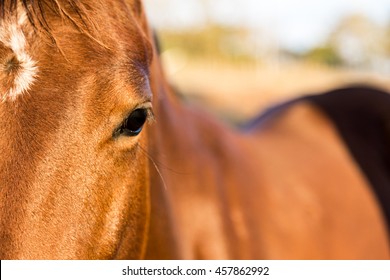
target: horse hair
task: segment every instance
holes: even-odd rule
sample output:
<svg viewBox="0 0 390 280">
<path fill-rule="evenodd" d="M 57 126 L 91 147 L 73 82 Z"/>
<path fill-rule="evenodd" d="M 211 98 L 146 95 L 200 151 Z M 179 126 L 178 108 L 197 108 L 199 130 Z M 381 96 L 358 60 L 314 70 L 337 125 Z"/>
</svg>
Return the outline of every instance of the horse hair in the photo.
<svg viewBox="0 0 390 280">
<path fill-rule="evenodd" d="M 87 15 L 87 7 L 78 0 L 65 0 L 61 1 L 57 0 L 0 0 L 0 23 L 8 17 L 16 15 L 17 17 L 18 9 L 23 9 L 30 23 L 34 29 L 42 31 L 55 41 L 51 31 L 51 29 L 47 19 L 47 13 L 50 12 L 58 15 L 63 18 L 68 20 L 73 24 L 81 31 L 90 35 L 90 32 L 94 25 L 91 20 Z"/>
</svg>

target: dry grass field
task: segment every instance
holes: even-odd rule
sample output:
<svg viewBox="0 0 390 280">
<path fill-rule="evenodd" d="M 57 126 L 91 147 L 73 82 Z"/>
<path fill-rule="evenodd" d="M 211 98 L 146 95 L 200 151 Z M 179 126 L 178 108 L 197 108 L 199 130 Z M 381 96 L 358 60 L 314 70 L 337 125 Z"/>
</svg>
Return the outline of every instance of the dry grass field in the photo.
<svg viewBox="0 0 390 280">
<path fill-rule="evenodd" d="M 164 53 L 162 55 L 167 77 L 171 83 L 183 97 L 191 102 L 197 103 L 223 118 L 236 123 L 245 121 L 255 116 L 260 112 L 273 104 L 309 93 L 319 93 L 336 87 L 354 84 L 366 84 L 390 89 L 390 77 L 372 72 L 366 72 L 359 70 L 350 70 L 306 63 L 290 62 L 282 62 L 270 65 L 252 64 L 233 65 L 223 62 L 204 60 L 187 60 L 182 57 Z"/>
<path fill-rule="evenodd" d="M 365 1 L 335 1 L 339 4 L 328 4 L 333 1 L 325 1 L 311 5 L 297 0 L 281 5 L 279 1 L 243 1 L 239 4 L 235 1 L 214 1 L 208 0 L 196 1 L 151 0 L 145 2 L 152 23 L 160 43 L 162 55 L 168 78 L 184 98 L 200 104 L 220 116 L 234 122 L 245 121 L 271 105 L 303 94 L 319 92 L 350 84 L 368 84 L 390 89 L 390 24 L 387 13 L 380 21 L 378 14 L 373 12 L 379 6 Z M 231 21 L 233 13 L 242 20 Z M 295 43 L 291 45 L 291 34 L 300 35 L 293 38 Z M 386 11 L 389 7 L 382 5 L 379 11 Z M 311 34 L 312 26 L 317 32 Z M 285 38 L 290 38 L 287 45 Z M 370 3 L 363 6 L 361 2 Z M 267 15 L 261 12 L 267 10 Z"/>
</svg>

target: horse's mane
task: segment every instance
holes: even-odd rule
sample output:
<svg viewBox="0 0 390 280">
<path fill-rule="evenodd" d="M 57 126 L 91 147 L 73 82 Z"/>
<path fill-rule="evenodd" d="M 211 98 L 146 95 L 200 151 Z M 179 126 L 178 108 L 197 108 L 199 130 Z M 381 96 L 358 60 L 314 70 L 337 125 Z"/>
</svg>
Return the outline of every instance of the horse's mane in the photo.
<svg viewBox="0 0 390 280">
<path fill-rule="evenodd" d="M 21 11 L 25 13 L 30 23 L 35 30 L 44 31 L 48 36 L 54 40 L 48 20 L 49 13 L 54 14 L 68 20 L 84 33 L 90 36 L 94 33 L 93 30 L 95 25 L 88 15 L 88 7 L 82 1 L 76 0 L 0 0 L 0 23 L 8 17 L 17 16 Z"/>
</svg>

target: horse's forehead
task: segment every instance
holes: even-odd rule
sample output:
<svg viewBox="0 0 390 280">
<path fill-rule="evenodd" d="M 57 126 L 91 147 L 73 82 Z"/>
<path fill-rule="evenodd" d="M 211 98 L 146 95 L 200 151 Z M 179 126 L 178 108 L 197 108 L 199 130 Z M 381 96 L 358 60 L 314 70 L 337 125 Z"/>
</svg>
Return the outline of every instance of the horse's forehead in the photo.
<svg viewBox="0 0 390 280">
<path fill-rule="evenodd" d="M 145 48 L 145 43 L 137 21 L 142 17 L 136 18 L 142 14 L 142 6 L 140 1 L 90 1 L 75 1 L 81 5 L 88 5 L 88 9 L 96 10 L 90 14 L 82 15 L 94 17 L 81 19 L 81 23 L 93 23 L 92 34 L 87 30 L 76 29 L 81 34 L 86 30 L 89 36 L 64 36 L 64 30 L 75 30 L 72 20 L 68 21 L 62 19 L 57 15 L 58 19 L 51 13 L 47 21 L 52 23 L 56 21 L 63 23 L 55 26 L 60 32 L 52 35 L 59 37 L 54 38 L 58 43 L 60 48 L 67 49 L 74 54 L 79 52 L 79 57 L 83 56 L 82 51 L 95 59 L 95 63 L 102 55 L 101 48 L 93 48 L 94 44 L 101 45 L 112 51 L 110 57 L 116 57 L 119 63 L 119 59 L 126 60 L 123 64 L 142 65 L 148 63 L 148 48 Z M 27 16 L 26 11 L 22 5 L 17 5 L 15 13 L 11 16 L 0 19 L 0 100 L 14 100 L 19 96 L 29 91 L 39 77 L 39 70 L 44 67 L 45 60 L 40 57 L 34 57 L 37 53 L 37 47 L 32 48 L 34 52 L 30 49 L 31 44 L 36 44 L 37 39 L 34 35 L 34 29 Z M 85 66 L 84 61 L 78 61 L 81 66 Z M 99 53 L 99 56 L 93 56 L 94 52 Z M 58 2 L 68 3 L 66 0 Z M 75 18 L 75 14 L 70 16 Z"/>
</svg>

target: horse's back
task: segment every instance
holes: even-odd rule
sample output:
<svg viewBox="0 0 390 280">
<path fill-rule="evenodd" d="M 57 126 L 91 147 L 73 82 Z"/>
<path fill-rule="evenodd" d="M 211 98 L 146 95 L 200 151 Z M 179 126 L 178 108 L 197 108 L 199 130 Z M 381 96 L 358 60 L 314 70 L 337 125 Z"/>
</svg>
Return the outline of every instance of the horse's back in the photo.
<svg viewBox="0 0 390 280">
<path fill-rule="evenodd" d="M 386 93 L 367 88 L 349 88 L 334 91 L 321 95 L 303 97 L 274 108 L 251 124 L 251 130 L 257 142 L 260 162 L 259 167 L 262 177 L 262 184 L 267 186 L 267 210 L 270 223 L 262 225 L 263 232 L 268 232 L 267 238 L 272 258 L 389 258 L 388 234 L 385 219 L 388 214 L 389 193 L 387 155 L 387 127 L 388 121 L 386 107 L 390 109 L 390 99 Z"/>
<path fill-rule="evenodd" d="M 354 87 L 342 88 L 321 94 L 309 95 L 281 104 L 271 108 L 248 125 L 248 128 L 252 129 L 265 124 L 275 116 L 298 104 L 308 102 L 317 108 L 328 117 L 335 127 L 340 137 L 347 146 L 348 150 L 371 184 L 377 198 L 380 202 L 389 225 L 390 227 L 390 94 L 379 89 L 363 86 L 356 86 Z"/>
<path fill-rule="evenodd" d="M 353 157 L 360 167 L 371 184 L 375 193 L 377 198 L 380 202 L 388 224 L 390 225 L 390 95 L 386 92 L 377 89 L 365 87 L 352 87 L 332 91 L 325 94 L 306 97 L 306 99 L 318 106 L 333 122 Z"/>
</svg>

